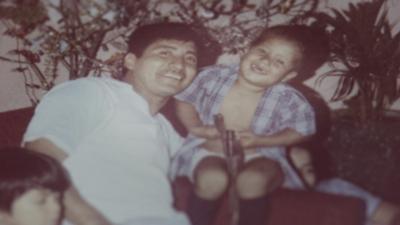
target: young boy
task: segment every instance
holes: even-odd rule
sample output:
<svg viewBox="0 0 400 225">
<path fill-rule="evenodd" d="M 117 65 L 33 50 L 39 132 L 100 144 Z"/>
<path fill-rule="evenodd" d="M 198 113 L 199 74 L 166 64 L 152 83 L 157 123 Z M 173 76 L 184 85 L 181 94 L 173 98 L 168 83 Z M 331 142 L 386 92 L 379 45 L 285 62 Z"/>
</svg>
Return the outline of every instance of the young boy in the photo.
<svg viewBox="0 0 400 225">
<path fill-rule="evenodd" d="M 43 154 L 15 147 L 11 148 L 0 149 L 0 224 L 5 225 L 57 225 L 60 223 L 62 207 L 61 202 L 63 194 L 70 185 L 70 181 L 68 175 L 59 162 L 52 158 Z"/>
<path fill-rule="evenodd" d="M 229 185 L 230 179 L 222 152 L 222 147 L 218 133 L 213 123 L 213 116 L 219 113 L 223 115 L 227 129 L 234 130 L 245 153 L 245 163 L 235 180 L 235 185 L 240 201 L 239 225 L 247 225 L 262 224 L 266 213 L 266 195 L 282 184 L 287 187 L 302 186 L 302 182 L 287 161 L 285 155 L 285 147 L 301 142 L 315 132 L 315 124 L 314 111 L 302 94 L 287 84 L 286 81 L 297 79 L 303 80 L 324 63 L 328 56 L 328 46 L 324 33 L 307 26 L 295 25 L 273 27 L 266 30 L 252 43 L 248 52 L 241 58 L 240 65 L 227 67 L 221 66 L 208 67 L 199 74 L 191 85 L 177 96 L 177 114 L 190 134 L 175 161 L 175 176 L 186 175 L 193 181 L 194 189 L 189 205 L 188 213 L 193 225 L 210 224 L 218 206 L 218 201 Z"/>
</svg>

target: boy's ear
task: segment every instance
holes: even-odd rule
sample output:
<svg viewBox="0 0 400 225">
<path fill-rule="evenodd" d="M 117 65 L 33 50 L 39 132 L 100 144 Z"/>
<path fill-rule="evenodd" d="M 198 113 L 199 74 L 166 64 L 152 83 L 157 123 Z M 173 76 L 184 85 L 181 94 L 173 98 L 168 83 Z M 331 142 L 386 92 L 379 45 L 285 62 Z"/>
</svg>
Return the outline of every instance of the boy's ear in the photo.
<svg viewBox="0 0 400 225">
<path fill-rule="evenodd" d="M 124 66 L 129 70 L 133 70 L 135 67 L 136 62 L 137 58 L 135 54 L 131 53 L 128 53 L 124 58 Z"/>
<path fill-rule="evenodd" d="M 288 73 L 282 80 L 282 82 L 286 82 L 291 80 L 295 78 L 296 76 L 297 78 L 298 72 L 296 71 L 292 71 Z"/>
</svg>

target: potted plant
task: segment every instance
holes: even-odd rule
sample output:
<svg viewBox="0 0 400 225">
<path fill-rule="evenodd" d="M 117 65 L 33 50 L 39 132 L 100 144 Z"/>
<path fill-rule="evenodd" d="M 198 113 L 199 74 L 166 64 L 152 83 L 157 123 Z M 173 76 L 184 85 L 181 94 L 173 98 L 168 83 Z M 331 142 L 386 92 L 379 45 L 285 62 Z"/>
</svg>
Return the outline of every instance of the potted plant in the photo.
<svg viewBox="0 0 400 225">
<path fill-rule="evenodd" d="M 389 188 L 400 188 L 400 175 L 396 172 L 397 164 L 394 159 L 400 157 L 399 147 L 400 143 L 400 126 L 399 113 L 389 109 L 400 96 L 400 32 L 393 32 L 388 19 L 388 11 L 386 7 L 386 0 L 372 0 L 355 3 L 350 3 L 348 9 L 342 10 L 333 9 L 327 13 L 318 13 L 313 15 L 315 25 L 326 27 L 327 32 L 329 36 L 331 48 L 331 61 L 332 69 L 320 77 L 320 82 L 329 77 L 338 77 L 338 82 L 331 100 L 336 101 L 341 100 L 347 107 L 337 112 L 333 112 L 331 135 L 326 144 L 327 148 L 338 165 L 337 169 L 339 174 L 369 188 L 371 190 L 389 198 L 396 198 L 400 203 L 400 196 L 385 196 L 389 192 Z M 358 177 L 352 177 L 355 173 Z"/>
<path fill-rule="evenodd" d="M 333 69 L 319 78 L 323 79 L 329 76 L 334 76 L 339 78 L 332 100 L 334 101 L 342 100 L 347 106 L 352 115 L 353 119 L 361 125 L 367 125 L 372 122 L 382 119 L 385 115 L 385 111 L 400 97 L 400 82 L 399 78 L 400 70 L 400 32 L 393 33 L 391 25 L 388 20 L 388 12 L 385 6 L 386 0 L 373 0 L 354 4 L 350 2 L 348 10 L 341 10 L 332 9 L 331 13 L 322 13 L 314 14 L 318 24 L 327 27 L 330 38 L 332 57 L 330 62 L 334 65 Z"/>
</svg>

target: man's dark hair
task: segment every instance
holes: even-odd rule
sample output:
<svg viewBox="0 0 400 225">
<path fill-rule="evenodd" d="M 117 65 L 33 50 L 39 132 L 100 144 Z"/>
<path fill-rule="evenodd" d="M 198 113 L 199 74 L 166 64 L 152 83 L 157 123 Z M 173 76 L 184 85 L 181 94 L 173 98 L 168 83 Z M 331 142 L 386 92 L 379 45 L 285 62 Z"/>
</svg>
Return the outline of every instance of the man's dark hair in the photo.
<svg viewBox="0 0 400 225">
<path fill-rule="evenodd" d="M 156 41 L 163 39 L 163 40 L 168 39 L 183 41 L 192 41 L 196 45 L 198 56 L 198 67 L 214 64 L 220 53 L 221 49 L 217 42 L 211 38 L 207 31 L 203 28 L 195 28 L 194 26 L 182 23 L 168 22 L 158 23 L 145 25 L 138 28 L 132 33 L 128 41 L 128 51 L 139 57 L 143 54 L 144 50 L 150 45 Z"/>
<path fill-rule="evenodd" d="M 329 50 L 329 44 L 328 37 L 323 29 L 318 28 L 305 25 L 278 25 L 266 29 L 262 32 L 260 36 L 251 43 L 251 47 L 259 44 L 270 38 L 277 38 L 285 40 L 293 43 L 298 46 L 301 51 L 301 57 L 299 65 L 297 69 L 298 75 L 295 79 L 300 82 L 305 80 L 309 78 L 315 74 L 316 70 L 324 64 L 328 59 L 330 51 Z"/>
<path fill-rule="evenodd" d="M 7 147 L 0 150 L 0 211 L 9 212 L 14 201 L 19 197 L 28 191 L 37 188 L 45 188 L 62 194 L 70 185 L 70 179 L 67 172 L 58 161 L 44 154 L 17 147 Z"/>
</svg>

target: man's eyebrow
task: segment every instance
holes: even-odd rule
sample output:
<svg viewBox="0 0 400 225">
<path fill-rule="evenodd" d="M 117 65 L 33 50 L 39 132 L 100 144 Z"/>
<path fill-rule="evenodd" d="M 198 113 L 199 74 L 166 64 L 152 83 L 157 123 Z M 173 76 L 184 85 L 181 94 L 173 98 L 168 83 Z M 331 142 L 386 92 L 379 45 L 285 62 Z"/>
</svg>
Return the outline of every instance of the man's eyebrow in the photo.
<svg viewBox="0 0 400 225">
<path fill-rule="evenodd" d="M 155 49 L 162 48 L 172 49 L 176 49 L 176 47 L 164 44 L 162 44 L 154 46 Z"/>
</svg>

